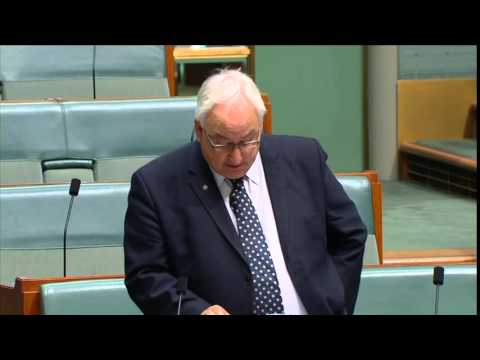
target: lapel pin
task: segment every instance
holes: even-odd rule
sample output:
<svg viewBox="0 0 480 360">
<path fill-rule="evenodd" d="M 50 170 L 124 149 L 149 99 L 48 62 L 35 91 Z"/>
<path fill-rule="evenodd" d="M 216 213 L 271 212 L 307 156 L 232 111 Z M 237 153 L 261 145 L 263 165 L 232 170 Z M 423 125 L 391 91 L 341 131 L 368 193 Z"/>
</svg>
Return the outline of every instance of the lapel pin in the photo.
<svg viewBox="0 0 480 360">
<path fill-rule="evenodd" d="M 208 187 L 205 183 L 202 187 L 202 188 L 205 192 L 208 188 Z"/>
</svg>

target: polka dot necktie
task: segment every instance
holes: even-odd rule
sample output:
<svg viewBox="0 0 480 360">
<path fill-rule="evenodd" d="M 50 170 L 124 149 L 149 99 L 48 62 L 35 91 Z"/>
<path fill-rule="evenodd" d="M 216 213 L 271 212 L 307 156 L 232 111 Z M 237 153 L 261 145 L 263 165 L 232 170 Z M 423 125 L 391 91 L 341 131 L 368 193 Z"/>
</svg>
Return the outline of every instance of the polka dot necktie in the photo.
<svg viewBox="0 0 480 360">
<path fill-rule="evenodd" d="M 235 215 L 237 222 L 237 228 L 243 250 L 247 258 L 252 276 L 253 282 L 254 294 L 253 313 L 257 315 L 274 314 L 284 313 L 281 294 L 274 266 L 259 219 L 250 198 L 246 192 L 243 182 L 243 178 L 235 180 L 231 180 L 233 187 L 230 196 L 230 205 Z"/>
</svg>

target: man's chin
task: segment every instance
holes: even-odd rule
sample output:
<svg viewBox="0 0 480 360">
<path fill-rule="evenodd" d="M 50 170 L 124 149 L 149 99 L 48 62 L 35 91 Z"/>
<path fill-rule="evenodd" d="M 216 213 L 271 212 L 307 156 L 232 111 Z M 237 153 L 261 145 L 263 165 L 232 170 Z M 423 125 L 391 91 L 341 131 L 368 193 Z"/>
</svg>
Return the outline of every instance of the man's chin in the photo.
<svg viewBox="0 0 480 360">
<path fill-rule="evenodd" d="M 244 165 L 239 167 L 225 167 L 224 170 L 224 176 L 229 179 L 237 179 L 243 177 L 246 173 Z"/>
</svg>

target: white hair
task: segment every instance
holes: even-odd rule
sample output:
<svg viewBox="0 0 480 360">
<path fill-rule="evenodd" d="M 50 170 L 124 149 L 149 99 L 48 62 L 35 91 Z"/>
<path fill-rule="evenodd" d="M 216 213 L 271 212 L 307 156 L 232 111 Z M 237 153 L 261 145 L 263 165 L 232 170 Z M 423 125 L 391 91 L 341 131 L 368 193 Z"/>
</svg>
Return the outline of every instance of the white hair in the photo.
<svg viewBox="0 0 480 360">
<path fill-rule="evenodd" d="M 242 98 L 248 101 L 253 105 L 257 112 L 260 125 L 262 126 L 263 122 L 263 118 L 266 111 L 264 103 L 259 90 L 254 82 L 250 77 L 239 70 L 223 69 L 205 80 L 200 89 L 197 96 L 197 105 L 195 115 L 196 119 L 204 126 L 206 117 L 215 105 L 232 103 Z"/>
</svg>

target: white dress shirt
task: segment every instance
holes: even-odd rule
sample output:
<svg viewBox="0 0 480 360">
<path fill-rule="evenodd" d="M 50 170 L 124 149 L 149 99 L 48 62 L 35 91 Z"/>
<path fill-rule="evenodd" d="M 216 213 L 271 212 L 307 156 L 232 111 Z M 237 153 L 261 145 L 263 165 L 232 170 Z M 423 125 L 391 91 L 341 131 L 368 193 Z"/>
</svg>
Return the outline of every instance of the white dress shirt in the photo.
<svg viewBox="0 0 480 360">
<path fill-rule="evenodd" d="M 285 314 L 290 315 L 303 315 L 307 314 L 305 309 L 292 282 L 286 267 L 282 250 L 280 244 L 275 220 L 264 172 L 260 153 L 258 153 L 254 162 L 248 171 L 244 180 L 245 189 L 255 208 L 273 261 L 282 297 Z M 230 180 L 220 175 L 210 168 L 213 174 L 225 204 L 227 210 L 234 225 L 238 233 L 236 218 L 230 206 L 229 198 L 232 187 Z"/>
</svg>

